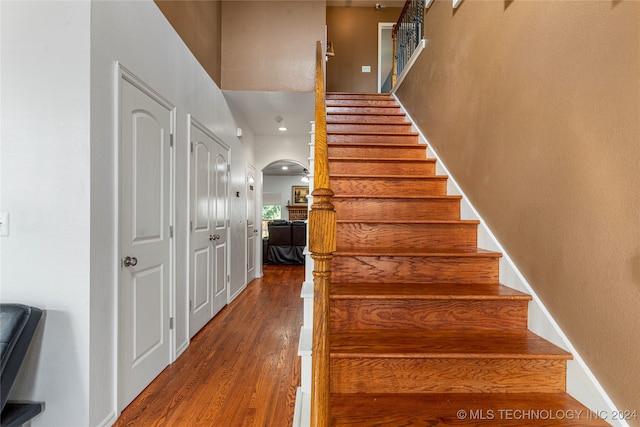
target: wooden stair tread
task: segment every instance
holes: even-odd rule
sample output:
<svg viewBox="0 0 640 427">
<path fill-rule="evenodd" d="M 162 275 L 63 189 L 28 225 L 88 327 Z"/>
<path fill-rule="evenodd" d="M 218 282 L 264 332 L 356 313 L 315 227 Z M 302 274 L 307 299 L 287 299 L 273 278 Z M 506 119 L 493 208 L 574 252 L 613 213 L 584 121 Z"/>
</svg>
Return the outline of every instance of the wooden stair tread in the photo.
<svg viewBox="0 0 640 427">
<path fill-rule="evenodd" d="M 350 147 L 378 147 L 376 148 L 387 147 L 392 148 L 396 147 L 405 149 L 416 148 L 421 148 L 426 150 L 427 146 L 424 144 L 422 144 L 417 141 L 413 143 L 399 143 L 379 142 L 371 141 L 361 142 L 353 141 L 355 142 L 343 141 L 328 141 L 328 147 L 339 147 L 343 146 Z M 400 133 L 400 135 L 406 135 L 406 133 Z"/>
<path fill-rule="evenodd" d="M 332 393 L 330 397 L 331 413 L 331 425 L 335 427 L 360 426 L 439 426 L 475 426 L 482 425 L 534 427 L 539 426 L 577 427 L 608 426 L 607 422 L 598 418 L 578 401 L 566 393 L 412 393 L 394 394 L 354 393 L 344 394 Z"/>
<path fill-rule="evenodd" d="M 327 135 L 356 135 L 369 136 L 374 135 L 393 136 L 397 135 L 404 136 L 416 136 L 420 135 L 416 132 L 380 132 L 372 131 L 374 132 L 366 131 L 327 131 Z"/>
<path fill-rule="evenodd" d="M 387 116 L 404 117 L 407 115 L 406 114 L 402 112 L 387 113 L 383 113 L 377 112 L 379 113 L 371 112 L 327 112 L 327 117 L 329 117 L 333 115 L 351 115 L 358 116 L 356 115 L 378 116 Z"/>
<path fill-rule="evenodd" d="M 448 250 L 439 249 L 433 250 L 429 248 L 410 248 L 396 247 L 386 248 L 368 247 L 366 248 L 355 248 L 343 249 L 339 248 L 334 252 L 334 256 L 373 256 L 418 257 L 422 256 L 427 257 L 474 257 L 497 258 L 503 257 L 501 253 L 487 250 L 481 248 L 467 249 L 446 249 Z"/>
<path fill-rule="evenodd" d="M 425 180 L 427 181 L 432 180 L 448 180 L 448 176 L 442 175 L 433 175 L 429 176 L 419 175 L 377 175 L 355 174 L 347 174 L 329 173 L 330 178 L 341 179 L 359 179 L 357 180 L 365 179 L 373 181 L 378 180 L 404 180 L 408 181 Z M 368 195 L 363 197 L 369 197 Z"/>
<path fill-rule="evenodd" d="M 395 101 L 390 99 L 386 99 L 328 99 L 326 103 L 327 108 L 334 107 L 338 107 L 359 108 L 363 107 L 366 108 L 374 106 L 375 107 L 388 107 L 397 108 L 399 107 Z"/>
<path fill-rule="evenodd" d="M 436 159 L 430 158 L 422 158 L 418 159 L 406 158 L 380 158 L 358 157 L 329 157 L 329 161 L 339 161 L 362 162 L 377 162 L 400 163 L 436 163 Z"/>
<path fill-rule="evenodd" d="M 449 220 L 410 220 L 406 221 L 388 220 L 342 220 L 338 219 L 336 223 L 342 223 L 346 224 L 350 223 L 367 224 L 434 224 L 456 224 L 460 225 L 465 224 L 473 224 L 477 225 L 481 222 L 478 220 L 457 220 L 453 219 Z"/>
<path fill-rule="evenodd" d="M 340 97 L 375 97 L 388 98 L 392 98 L 391 94 L 387 92 L 386 93 L 364 92 L 342 91 L 329 91 L 325 93 L 327 98 Z"/>
<path fill-rule="evenodd" d="M 375 195 L 334 195 L 333 198 L 348 199 L 384 199 L 392 201 L 411 200 L 419 199 L 432 200 L 461 200 L 462 196 L 455 195 L 435 196 L 426 195 L 406 196 L 397 196 Z"/>
<path fill-rule="evenodd" d="M 408 127 L 412 127 L 410 122 L 396 122 L 389 120 L 390 121 L 381 120 L 377 120 L 373 122 L 356 122 L 345 120 L 338 120 L 334 119 L 330 121 L 328 116 L 327 125 L 346 124 L 350 125 L 357 124 L 364 126 L 371 125 L 400 125 Z M 374 117 L 387 117 L 389 114 L 378 115 L 380 114 L 363 114 L 368 115 Z M 335 115 L 339 114 L 333 113 Z"/>
<path fill-rule="evenodd" d="M 572 359 L 571 354 L 542 338 L 527 330 L 427 330 L 369 329 L 354 329 L 332 331 L 330 348 L 331 358 L 404 358 L 427 359 L 435 358 L 498 359 L 558 359 L 567 360 Z"/>
<path fill-rule="evenodd" d="M 387 283 L 353 284 L 352 283 L 331 283 L 330 294 L 330 299 L 368 299 L 372 300 L 383 299 L 413 299 L 436 300 L 496 300 L 500 299 L 515 300 L 532 300 L 531 296 L 500 284 L 429 284 L 415 283 L 409 284 Z"/>
<path fill-rule="evenodd" d="M 387 143 L 382 142 L 378 143 L 360 142 L 328 142 L 328 147 L 372 147 L 376 148 L 385 147 L 396 149 L 422 149 L 426 150 L 427 146 L 425 144 L 421 144 Z"/>
</svg>

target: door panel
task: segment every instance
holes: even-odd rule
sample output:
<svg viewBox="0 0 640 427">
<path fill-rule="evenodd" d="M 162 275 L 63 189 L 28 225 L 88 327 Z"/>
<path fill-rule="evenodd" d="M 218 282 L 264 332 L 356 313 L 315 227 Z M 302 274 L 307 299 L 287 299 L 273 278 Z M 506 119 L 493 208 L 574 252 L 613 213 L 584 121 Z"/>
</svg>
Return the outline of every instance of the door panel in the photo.
<svg viewBox="0 0 640 427">
<path fill-rule="evenodd" d="M 213 305 L 213 315 L 217 314 L 228 302 L 228 297 L 227 293 L 228 285 L 227 263 L 228 251 L 227 240 L 228 226 L 228 173 L 227 150 L 217 142 L 215 145 L 216 154 L 215 165 L 215 214 L 214 212 L 216 230 L 214 243 L 215 245 L 215 282 L 213 287 L 215 291 L 215 295 Z"/>
<path fill-rule="evenodd" d="M 194 251 L 193 264 L 194 262 L 194 283 L 192 304 L 193 306 L 193 313 L 195 314 L 203 310 L 205 311 L 210 311 L 211 295 L 209 287 L 211 280 L 210 274 L 212 269 L 210 261 L 211 259 L 211 249 L 208 247 Z M 210 317 L 210 312 L 204 316 Z"/>
<path fill-rule="evenodd" d="M 214 137 L 193 119 L 190 128 L 192 152 L 191 181 L 192 225 L 190 248 L 190 336 L 194 335 L 220 310 L 227 304 L 227 256 L 228 190 L 227 149 L 217 142 Z"/>
<path fill-rule="evenodd" d="M 120 113 L 119 206 L 119 253 L 121 261 L 119 279 L 118 319 L 119 323 L 118 361 L 119 381 L 119 407 L 124 408 L 169 364 L 171 355 L 169 322 L 170 314 L 170 279 L 171 243 L 169 234 L 170 220 L 170 135 L 173 119 L 173 108 L 142 87 L 123 77 L 121 81 Z"/>
<path fill-rule="evenodd" d="M 191 189 L 192 217 L 190 273 L 190 308 L 189 325 L 190 337 L 196 334 L 212 317 L 213 294 L 211 287 L 213 262 L 210 236 L 214 235 L 214 226 L 212 222 L 211 213 L 213 209 L 212 186 L 214 175 L 211 164 L 212 154 L 211 145 L 207 140 L 205 134 L 193 125 L 191 131 L 192 156 Z"/>
</svg>

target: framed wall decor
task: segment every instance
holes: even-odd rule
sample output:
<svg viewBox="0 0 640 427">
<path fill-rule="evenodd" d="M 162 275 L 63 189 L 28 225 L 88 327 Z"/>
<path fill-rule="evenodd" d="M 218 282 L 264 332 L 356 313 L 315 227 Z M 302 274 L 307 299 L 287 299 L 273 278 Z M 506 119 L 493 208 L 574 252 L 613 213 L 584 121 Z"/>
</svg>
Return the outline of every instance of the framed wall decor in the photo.
<svg viewBox="0 0 640 427">
<path fill-rule="evenodd" d="M 307 205 L 307 198 L 309 191 L 309 186 L 292 186 L 292 196 L 291 200 L 293 205 Z"/>
</svg>

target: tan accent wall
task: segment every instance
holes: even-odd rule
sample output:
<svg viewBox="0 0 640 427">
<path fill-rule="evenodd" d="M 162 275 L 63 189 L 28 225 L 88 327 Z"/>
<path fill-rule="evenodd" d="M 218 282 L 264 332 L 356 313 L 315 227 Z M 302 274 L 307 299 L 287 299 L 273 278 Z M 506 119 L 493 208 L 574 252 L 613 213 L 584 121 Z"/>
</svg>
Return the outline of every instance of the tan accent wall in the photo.
<svg viewBox="0 0 640 427">
<path fill-rule="evenodd" d="M 378 11 L 373 7 L 327 7 L 327 28 L 328 40 L 334 44 L 335 56 L 327 62 L 327 91 L 350 92 L 377 92 L 378 54 L 378 22 L 396 22 L 402 10 L 398 7 L 388 7 Z M 371 73 L 362 73 L 362 66 L 371 65 Z"/>
<path fill-rule="evenodd" d="M 454 11 L 449 0 L 435 2 L 427 12 L 425 27 L 426 48 L 396 94 L 543 301 L 619 409 L 640 410 L 640 1 L 465 1 Z M 631 420 L 630 425 L 640 425 L 639 420 Z"/>
<path fill-rule="evenodd" d="M 217 85 L 221 84 L 221 1 L 183 0 L 155 0 L 156 4 L 196 58 Z"/>
<path fill-rule="evenodd" d="M 315 88 L 315 57 L 316 41 L 325 39 L 325 1 L 308 0 L 310 1 L 222 1 L 222 89 L 227 90 L 244 90 L 298 92 L 313 92 Z"/>
</svg>

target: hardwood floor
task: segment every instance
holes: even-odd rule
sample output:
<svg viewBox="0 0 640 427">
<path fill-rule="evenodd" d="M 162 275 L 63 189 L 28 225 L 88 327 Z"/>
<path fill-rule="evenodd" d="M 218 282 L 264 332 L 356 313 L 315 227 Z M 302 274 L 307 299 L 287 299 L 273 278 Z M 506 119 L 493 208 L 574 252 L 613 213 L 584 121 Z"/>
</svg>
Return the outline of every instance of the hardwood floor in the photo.
<svg viewBox="0 0 640 427">
<path fill-rule="evenodd" d="M 300 328 L 302 321 L 302 303 L 300 299 L 300 288 L 304 278 L 304 266 L 264 266 L 264 277 L 253 281 L 243 293 L 221 312 L 193 338 L 189 347 L 175 362 L 164 370 L 122 413 L 114 426 L 152 426 L 287 427 L 292 425 L 296 389 L 300 383 L 300 364 L 297 353 Z"/>
</svg>

